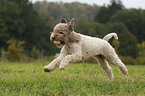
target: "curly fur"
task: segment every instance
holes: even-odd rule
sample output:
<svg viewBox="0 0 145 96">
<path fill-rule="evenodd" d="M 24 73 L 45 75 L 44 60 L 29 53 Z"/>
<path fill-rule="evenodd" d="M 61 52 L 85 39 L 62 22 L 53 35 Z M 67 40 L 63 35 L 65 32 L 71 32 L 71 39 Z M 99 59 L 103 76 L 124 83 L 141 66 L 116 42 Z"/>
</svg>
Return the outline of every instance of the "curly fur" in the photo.
<svg viewBox="0 0 145 96">
<path fill-rule="evenodd" d="M 96 38 L 97 37 L 92 37 L 81 34 L 74 32 L 74 19 L 72 19 L 68 24 L 67 21 L 65 19 L 61 19 L 59 24 L 56 25 L 50 37 L 50 40 L 53 41 L 60 40 L 61 44 L 55 46 L 59 47 L 57 48 L 62 48 L 60 54 L 60 56 L 52 61 L 51 63 L 44 67 L 44 71 L 47 72 L 49 72 L 55 70 L 58 65 L 60 69 L 64 69 L 70 62 L 74 62 L 84 60 L 82 59 L 87 59 L 90 57 L 94 57 L 98 62 L 100 66 L 105 72 L 108 77 L 109 80 L 113 80 L 114 76 L 113 78 L 112 68 L 109 66 L 108 62 L 113 65 L 117 66 L 121 72 L 121 73 L 126 74 L 128 74 L 126 67 L 119 58 L 114 49 L 107 41 L 114 35 L 117 40 L 118 38 L 116 33 L 111 33 L 105 36 L 104 39 Z"/>
</svg>

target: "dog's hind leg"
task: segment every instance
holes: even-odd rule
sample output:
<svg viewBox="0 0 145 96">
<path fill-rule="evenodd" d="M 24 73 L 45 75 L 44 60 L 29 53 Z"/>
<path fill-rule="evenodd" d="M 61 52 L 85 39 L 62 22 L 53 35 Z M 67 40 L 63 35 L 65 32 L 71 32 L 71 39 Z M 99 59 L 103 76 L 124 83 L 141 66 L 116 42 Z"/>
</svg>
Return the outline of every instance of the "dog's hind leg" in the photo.
<svg viewBox="0 0 145 96">
<path fill-rule="evenodd" d="M 117 54 L 116 53 L 112 53 L 110 54 L 109 54 L 106 56 L 105 57 L 109 63 L 111 63 L 113 65 L 118 67 L 121 73 L 127 75 L 128 73 L 128 71 L 126 67 L 123 63 L 119 58 Z"/>
<path fill-rule="evenodd" d="M 98 62 L 100 66 L 105 72 L 108 77 L 108 79 L 112 81 L 114 78 L 113 74 L 112 69 L 109 65 L 106 59 L 101 55 L 98 55 L 94 57 Z"/>
</svg>

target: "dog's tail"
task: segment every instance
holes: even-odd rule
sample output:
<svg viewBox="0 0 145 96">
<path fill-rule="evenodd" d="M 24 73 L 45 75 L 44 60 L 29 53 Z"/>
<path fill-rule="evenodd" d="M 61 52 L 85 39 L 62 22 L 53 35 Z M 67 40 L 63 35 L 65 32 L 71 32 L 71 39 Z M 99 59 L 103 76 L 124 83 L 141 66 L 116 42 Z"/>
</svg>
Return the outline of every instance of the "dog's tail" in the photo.
<svg viewBox="0 0 145 96">
<path fill-rule="evenodd" d="M 109 40 L 112 36 L 116 39 L 118 39 L 118 37 L 116 33 L 109 33 L 111 34 L 107 34 L 103 39 L 104 40 L 109 41 Z"/>
</svg>

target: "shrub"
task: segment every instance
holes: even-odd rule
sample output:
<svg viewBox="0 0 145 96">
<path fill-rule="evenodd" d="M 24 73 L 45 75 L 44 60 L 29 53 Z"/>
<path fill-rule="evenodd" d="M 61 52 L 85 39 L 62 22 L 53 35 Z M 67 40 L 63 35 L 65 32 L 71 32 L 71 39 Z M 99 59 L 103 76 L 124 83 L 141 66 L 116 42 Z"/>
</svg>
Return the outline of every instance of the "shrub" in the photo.
<svg viewBox="0 0 145 96">
<path fill-rule="evenodd" d="M 120 58 L 124 64 L 129 65 L 135 65 L 136 63 L 135 59 L 134 59 L 131 57 L 120 57 Z"/>
<path fill-rule="evenodd" d="M 6 53 L 5 51 L 7 58 L 11 61 L 17 61 L 21 60 L 23 56 L 22 55 L 22 51 L 23 53 L 24 49 L 22 45 L 24 44 L 24 41 L 17 41 L 12 39 L 12 40 L 7 41 L 8 45 L 9 43 L 8 47 L 8 51 Z"/>
<path fill-rule="evenodd" d="M 143 57 L 145 57 L 145 41 L 143 41 L 140 45 L 138 42 L 137 46 L 139 51 L 138 54 Z"/>
<path fill-rule="evenodd" d="M 37 59 L 41 57 L 41 54 L 39 50 L 35 48 L 37 47 L 33 46 L 32 49 L 31 53 L 31 57 L 34 59 Z"/>
<path fill-rule="evenodd" d="M 145 65 L 145 57 L 138 57 L 135 59 L 134 59 L 131 57 L 120 57 L 122 61 L 124 64 L 135 65 Z"/>
<path fill-rule="evenodd" d="M 136 61 L 138 65 L 145 65 L 145 57 L 137 57 Z"/>
</svg>

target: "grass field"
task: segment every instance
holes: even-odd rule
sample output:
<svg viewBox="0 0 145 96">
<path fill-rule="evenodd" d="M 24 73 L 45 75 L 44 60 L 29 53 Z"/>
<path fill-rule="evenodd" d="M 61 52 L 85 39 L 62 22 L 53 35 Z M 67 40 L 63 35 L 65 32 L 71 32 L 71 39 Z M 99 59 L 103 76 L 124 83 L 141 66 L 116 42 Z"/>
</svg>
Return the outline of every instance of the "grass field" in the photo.
<svg viewBox="0 0 145 96">
<path fill-rule="evenodd" d="M 96 64 L 70 64 L 66 69 L 62 70 L 56 69 L 58 70 L 48 73 L 43 72 L 43 67 L 48 64 L 36 63 L 38 64 L 32 63 L 0 63 L 0 96 L 56 96 L 79 96 L 77 95 L 84 96 L 109 96 L 107 95 L 114 96 L 145 96 L 145 66 L 129 65 L 127 67 L 129 71 L 129 75 L 127 76 L 121 75 L 117 68 L 113 66 L 112 66 L 115 79 L 111 82 L 109 82 L 103 70 Z"/>
</svg>

